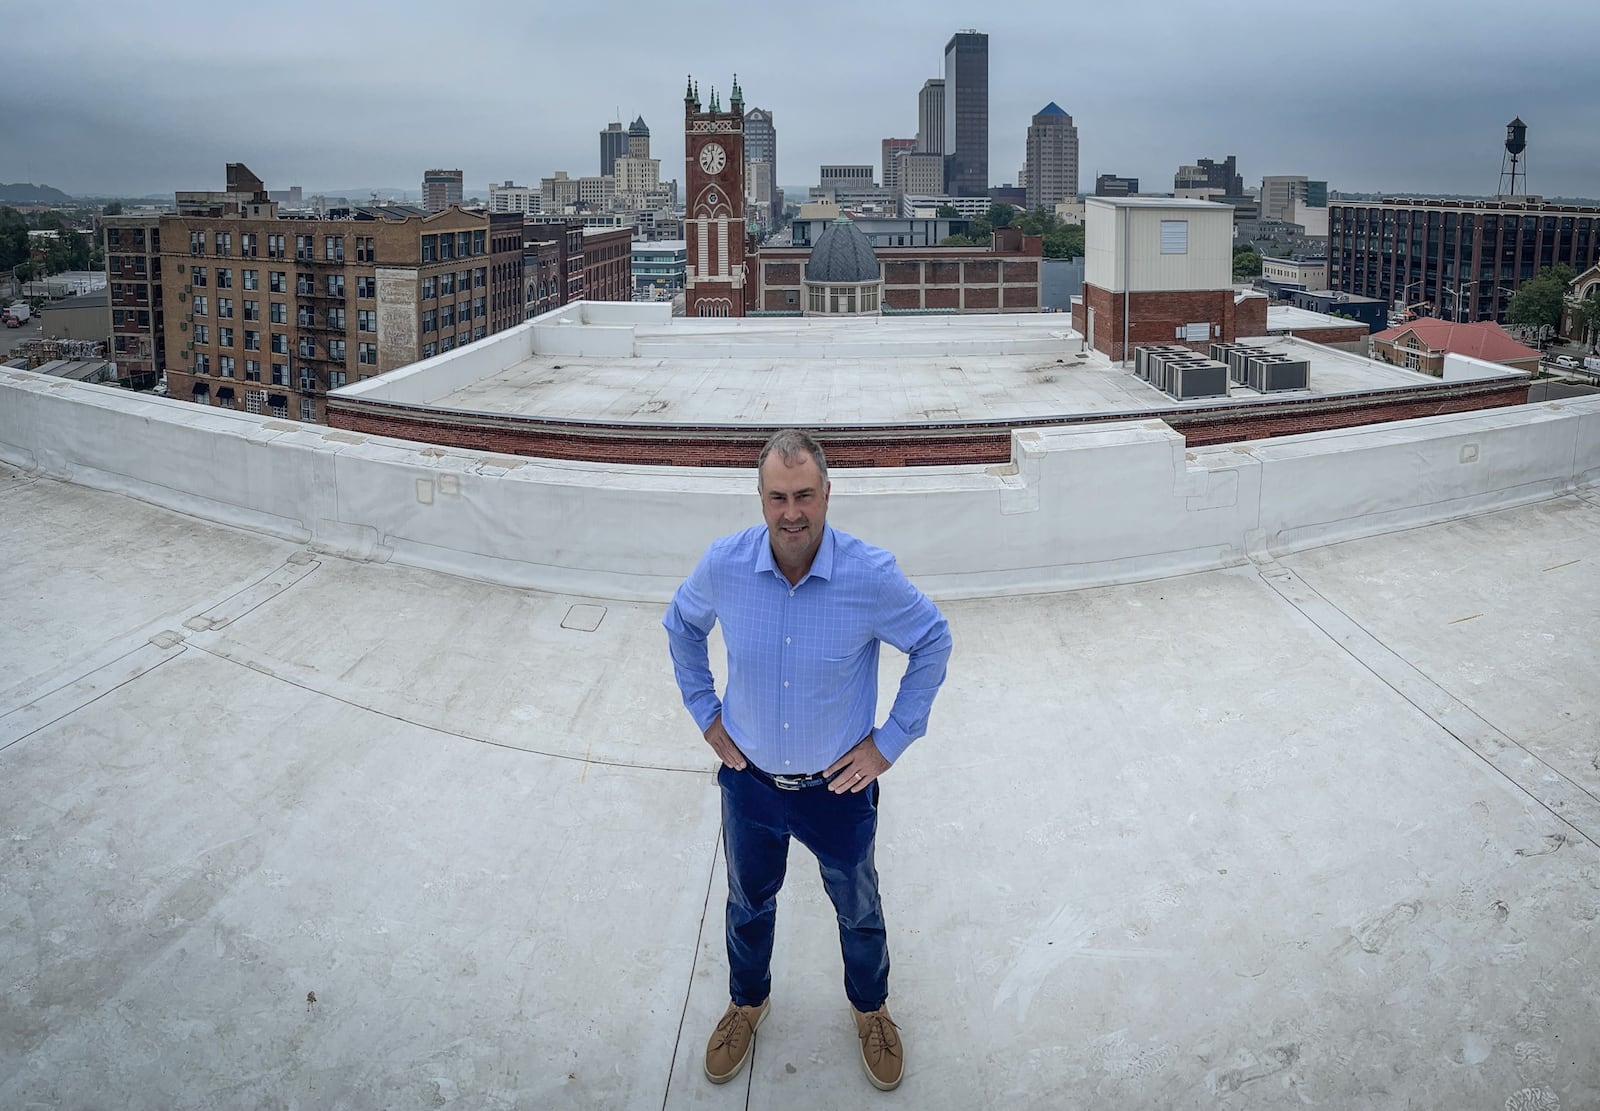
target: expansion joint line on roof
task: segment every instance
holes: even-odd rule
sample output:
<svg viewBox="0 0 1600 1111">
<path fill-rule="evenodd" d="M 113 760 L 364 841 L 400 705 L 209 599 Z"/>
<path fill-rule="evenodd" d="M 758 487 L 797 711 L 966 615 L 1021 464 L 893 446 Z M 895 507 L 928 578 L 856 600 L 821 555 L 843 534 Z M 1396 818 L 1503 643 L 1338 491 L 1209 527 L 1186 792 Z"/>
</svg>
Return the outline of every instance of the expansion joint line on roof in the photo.
<svg viewBox="0 0 1600 1111">
<path fill-rule="evenodd" d="M 684 989 L 684 1003 L 675 1037 L 671 1059 L 675 1065 L 678 1059 L 690 1001 L 693 991 L 699 956 L 702 952 L 706 921 L 709 912 L 717 861 L 722 845 L 722 832 L 719 820 L 718 834 L 712 845 L 712 850 L 707 870 L 705 895 L 688 977 Z M 663 1092 L 662 1111 L 666 1111 L 676 1068 L 669 1068 L 666 1085 Z M 750 1087 L 755 1071 L 753 1066 L 755 1050 L 752 1046 L 751 1066 L 746 1072 L 745 1105 L 748 1109 Z"/>
<path fill-rule="evenodd" d="M 1388 646 L 1289 568 L 1270 559 L 1256 563 L 1263 580 L 1372 674 L 1548 812 L 1580 838 L 1600 849 L 1600 799 L 1484 718 Z"/>
<path fill-rule="evenodd" d="M 0 715 L 0 753 L 129 684 L 183 653 L 185 640 L 180 634 L 163 632 L 101 664 L 40 694 L 34 695 L 23 704 Z"/>
<path fill-rule="evenodd" d="M 558 752 L 522 746 L 435 725 L 383 709 L 341 693 L 329 686 L 314 685 L 306 679 L 285 673 L 285 665 L 249 658 L 232 642 L 208 643 L 221 638 L 219 633 L 198 633 L 190 636 L 186 642 L 188 646 L 225 663 L 248 668 L 262 675 L 316 696 L 330 699 L 360 711 L 373 714 L 429 733 L 521 753 L 584 765 L 698 775 L 706 775 L 706 769 L 666 766 Z"/>
</svg>

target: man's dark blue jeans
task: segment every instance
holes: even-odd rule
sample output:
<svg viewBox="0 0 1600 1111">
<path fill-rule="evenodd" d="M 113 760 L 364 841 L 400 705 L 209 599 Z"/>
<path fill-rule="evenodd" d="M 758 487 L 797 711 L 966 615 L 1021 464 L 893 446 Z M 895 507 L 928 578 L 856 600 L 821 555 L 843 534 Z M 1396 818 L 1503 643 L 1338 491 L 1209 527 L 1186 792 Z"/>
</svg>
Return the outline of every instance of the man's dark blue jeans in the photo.
<svg viewBox="0 0 1600 1111">
<path fill-rule="evenodd" d="M 859 1012 L 877 1011 L 887 1001 L 889 961 L 874 855 L 879 790 L 876 781 L 862 792 L 835 794 L 824 785 L 789 791 L 770 785 L 749 771 L 737 772 L 724 766 L 717 771 L 722 797 L 723 837 L 729 892 L 725 919 L 732 1003 L 756 1007 L 769 997 L 777 894 L 784 880 L 790 836 L 811 850 L 818 859 L 822 880 L 838 916 L 847 998 Z"/>
</svg>

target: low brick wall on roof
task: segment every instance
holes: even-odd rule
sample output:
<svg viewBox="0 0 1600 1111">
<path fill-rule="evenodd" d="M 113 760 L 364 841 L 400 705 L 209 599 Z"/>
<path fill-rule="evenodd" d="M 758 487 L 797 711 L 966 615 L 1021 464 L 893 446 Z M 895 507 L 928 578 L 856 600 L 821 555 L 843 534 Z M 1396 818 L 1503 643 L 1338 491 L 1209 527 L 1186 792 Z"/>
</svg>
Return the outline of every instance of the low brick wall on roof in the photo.
<svg viewBox="0 0 1600 1111">
<path fill-rule="evenodd" d="M 863 427 L 839 426 L 819 431 L 831 463 L 843 467 L 890 467 L 1008 463 L 1011 458 L 1011 430 L 1018 428 L 1154 419 L 1165 421 L 1194 446 L 1268 438 L 1522 404 L 1529 398 L 1527 380 L 1428 384 L 1407 390 L 1189 407 L 1177 409 L 1075 415 L 1004 422 L 962 422 Z M 330 396 L 327 413 L 330 426 L 354 432 L 510 455 L 639 465 L 749 467 L 773 427 L 734 428 L 570 422 L 508 415 L 491 416 Z"/>
</svg>

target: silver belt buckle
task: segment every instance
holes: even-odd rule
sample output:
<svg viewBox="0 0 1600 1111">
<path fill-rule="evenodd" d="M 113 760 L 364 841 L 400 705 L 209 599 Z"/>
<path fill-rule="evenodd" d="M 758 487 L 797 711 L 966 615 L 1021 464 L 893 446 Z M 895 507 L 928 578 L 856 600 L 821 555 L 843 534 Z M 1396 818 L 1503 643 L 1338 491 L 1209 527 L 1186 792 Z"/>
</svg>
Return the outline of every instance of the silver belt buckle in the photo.
<svg viewBox="0 0 1600 1111">
<path fill-rule="evenodd" d="M 810 776 L 795 776 L 773 775 L 772 778 L 776 786 L 787 791 L 797 791 L 803 789 L 805 781 L 810 779 Z"/>
</svg>

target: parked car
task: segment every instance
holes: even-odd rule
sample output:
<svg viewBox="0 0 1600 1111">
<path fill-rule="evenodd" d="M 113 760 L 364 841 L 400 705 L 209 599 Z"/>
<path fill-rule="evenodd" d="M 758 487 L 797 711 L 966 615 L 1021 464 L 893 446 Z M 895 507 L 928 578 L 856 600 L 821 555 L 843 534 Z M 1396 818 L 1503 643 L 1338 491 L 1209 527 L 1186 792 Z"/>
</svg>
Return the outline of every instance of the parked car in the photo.
<svg viewBox="0 0 1600 1111">
<path fill-rule="evenodd" d="M 1563 354 L 1555 356 L 1554 361 L 1555 365 L 1568 369 L 1577 369 L 1582 365 L 1576 357 Z"/>
</svg>

